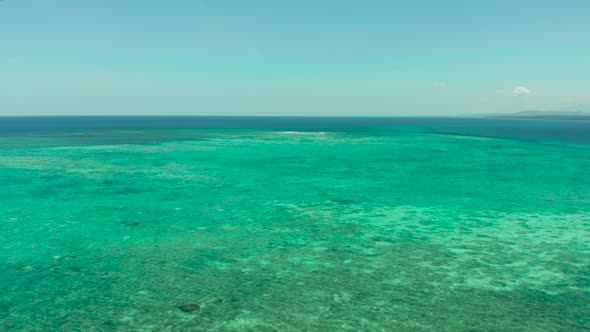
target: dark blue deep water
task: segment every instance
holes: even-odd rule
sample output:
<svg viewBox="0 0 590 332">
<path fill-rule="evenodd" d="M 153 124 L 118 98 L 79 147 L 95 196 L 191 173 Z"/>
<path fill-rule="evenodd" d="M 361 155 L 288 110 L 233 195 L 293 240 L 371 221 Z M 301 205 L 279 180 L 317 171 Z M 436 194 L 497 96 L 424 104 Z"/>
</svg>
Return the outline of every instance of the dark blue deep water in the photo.
<svg viewBox="0 0 590 332">
<path fill-rule="evenodd" d="M 0 134 L 47 132 L 69 132 L 116 130 L 162 130 L 185 129 L 250 129 L 324 131 L 356 131 L 363 132 L 370 131 L 405 131 L 440 134 L 450 134 L 538 141 L 552 141 L 583 144 L 590 144 L 590 121 L 578 120 L 553 120 L 490 118 L 436 117 L 244 117 L 204 116 L 54 116 L 52 117 L 0 117 Z"/>
</svg>

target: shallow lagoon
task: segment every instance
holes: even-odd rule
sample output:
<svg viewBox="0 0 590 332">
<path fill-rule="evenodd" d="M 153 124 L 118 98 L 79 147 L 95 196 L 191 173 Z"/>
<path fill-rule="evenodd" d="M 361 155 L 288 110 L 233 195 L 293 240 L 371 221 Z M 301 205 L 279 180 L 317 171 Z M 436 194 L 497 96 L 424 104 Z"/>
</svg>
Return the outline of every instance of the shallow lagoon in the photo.
<svg viewBox="0 0 590 332">
<path fill-rule="evenodd" d="M 392 131 L 202 130 L 183 129 L 35 133 L 11 133 L 0 138 L 0 285 L 0 330 L 128 331 L 235 330 L 335 330 L 572 331 L 590 328 L 590 146 L 432 133 L 408 130 Z"/>
</svg>

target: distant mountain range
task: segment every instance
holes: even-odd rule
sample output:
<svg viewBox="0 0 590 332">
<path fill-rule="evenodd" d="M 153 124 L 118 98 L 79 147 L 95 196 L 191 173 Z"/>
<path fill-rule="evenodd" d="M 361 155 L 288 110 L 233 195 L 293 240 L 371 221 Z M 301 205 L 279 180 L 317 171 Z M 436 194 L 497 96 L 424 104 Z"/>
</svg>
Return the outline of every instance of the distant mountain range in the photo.
<svg viewBox="0 0 590 332">
<path fill-rule="evenodd" d="M 590 120 L 590 105 L 578 105 L 580 106 L 571 107 L 558 110 L 532 110 L 522 111 L 514 113 L 502 114 L 486 114 L 482 116 L 489 117 L 516 118 L 539 119 L 552 119 L 575 120 Z"/>
</svg>

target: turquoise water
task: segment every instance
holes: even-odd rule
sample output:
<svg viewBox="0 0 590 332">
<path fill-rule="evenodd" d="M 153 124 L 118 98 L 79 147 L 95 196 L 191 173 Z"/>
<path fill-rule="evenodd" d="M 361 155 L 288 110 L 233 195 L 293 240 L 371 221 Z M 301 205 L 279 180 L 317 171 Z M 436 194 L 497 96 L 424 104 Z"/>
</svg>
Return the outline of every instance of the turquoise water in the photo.
<svg viewBox="0 0 590 332">
<path fill-rule="evenodd" d="M 590 330 L 590 145 L 430 133 L 408 127 L 399 131 L 327 131 L 208 129 L 11 133 L 0 138 L 0 331 L 283 331 L 287 330 L 536 331 Z"/>
</svg>

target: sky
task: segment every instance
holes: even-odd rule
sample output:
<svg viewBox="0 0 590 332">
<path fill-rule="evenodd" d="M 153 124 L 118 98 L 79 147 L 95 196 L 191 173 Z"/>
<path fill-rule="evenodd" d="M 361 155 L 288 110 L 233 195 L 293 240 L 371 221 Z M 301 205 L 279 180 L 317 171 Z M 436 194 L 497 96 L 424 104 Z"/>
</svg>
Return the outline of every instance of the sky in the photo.
<svg viewBox="0 0 590 332">
<path fill-rule="evenodd" d="M 303 115 L 372 116 L 451 115 L 579 108 L 590 104 L 590 1 L 586 0 L 486 0 L 340 1 L 236 0 L 2 0 L 0 4 L 0 115 Z"/>
</svg>

